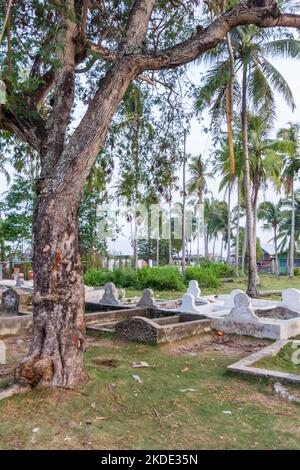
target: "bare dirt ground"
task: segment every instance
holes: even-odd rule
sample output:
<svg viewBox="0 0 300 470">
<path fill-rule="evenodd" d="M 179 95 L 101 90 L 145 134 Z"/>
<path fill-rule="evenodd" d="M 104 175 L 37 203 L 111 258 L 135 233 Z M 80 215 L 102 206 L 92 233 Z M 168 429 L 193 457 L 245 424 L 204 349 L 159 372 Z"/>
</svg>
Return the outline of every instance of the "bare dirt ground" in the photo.
<svg viewBox="0 0 300 470">
<path fill-rule="evenodd" d="M 220 336 L 218 334 L 212 333 L 213 334 L 199 336 L 178 342 L 165 345 L 171 354 L 182 356 L 196 356 L 200 353 L 211 352 L 219 352 L 227 356 L 239 354 L 246 356 L 251 354 L 265 347 L 270 343 L 267 340 L 251 338 L 243 336 L 228 335 Z"/>
</svg>

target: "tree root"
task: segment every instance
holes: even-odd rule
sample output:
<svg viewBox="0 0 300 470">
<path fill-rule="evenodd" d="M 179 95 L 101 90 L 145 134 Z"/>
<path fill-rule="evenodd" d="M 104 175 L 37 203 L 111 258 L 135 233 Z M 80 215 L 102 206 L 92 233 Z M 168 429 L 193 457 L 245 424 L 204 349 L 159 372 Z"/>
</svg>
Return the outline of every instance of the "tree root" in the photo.
<svg viewBox="0 0 300 470">
<path fill-rule="evenodd" d="M 14 384 L 9 387 L 1 392 L 0 393 L 0 401 L 7 398 L 11 397 L 18 394 L 25 393 L 31 390 L 31 387 L 17 384 Z"/>
</svg>

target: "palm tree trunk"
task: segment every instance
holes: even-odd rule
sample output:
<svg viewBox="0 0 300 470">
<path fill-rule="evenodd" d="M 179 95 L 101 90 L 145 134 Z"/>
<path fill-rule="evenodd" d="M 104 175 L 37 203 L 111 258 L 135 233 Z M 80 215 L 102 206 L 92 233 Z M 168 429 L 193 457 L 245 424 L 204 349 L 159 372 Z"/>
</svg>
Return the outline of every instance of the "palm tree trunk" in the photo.
<svg viewBox="0 0 300 470">
<path fill-rule="evenodd" d="M 245 194 L 246 216 L 247 236 L 248 252 L 248 283 L 247 294 L 251 297 L 257 297 L 257 287 L 256 283 L 257 279 L 256 246 L 256 241 L 253 236 L 253 218 L 251 200 L 251 187 L 250 170 L 248 146 L 248 120 L 247 97 L 247 81 L 248 67 L 246 62 L 243 67 L 242 103 L 242 132 L 243 148 L 244 170 L 244 182 Z"/>
<path fill-rule="evenodd" d="M 291 190 L 292 206 L 291 230 L 290 241 L 290 252 L 289 273 L 289 277 L 292 278 L 294 277 L 294 262 L 295 242 L 295 199 L 294 182 L 294 178 L 293 178 Z"/>
<path fill-rule="evenodd" d="M 245 260 L 246 256 L 247 240 L 247 224 L 244 229 L 244 237 L 242 251 L 241 268 L 243 274 L 245 274 Z"/>
<path fill-rule="evenodd" d="M 217 238 L 215 235 L 213 245 L 213 252 L 212 255 L 214 261 L 215 258 L 215 247 Z"/>
<path fill-rule="evenodd" d="M 231 191 L 232 187 L 230 182 L 229 184 L 228 187 L 228 207 L 227 226 L 227 263 L 230 264 L 231 258 Z"/>
<path fill-rule="evenodd" d="M 204 222 L 204 229 L 203 227 L 204 233 L 204 244 L 205 258 L 208 259 L 209 257 L 209 248 L 208 235 L 207 230 L 205 224 L 205 219 Z"/>
<path fill-rule="evenodd" d="M 157 262 L 157 266 L 159 266 L 159 261 L 160 245 L 160 241 L 158 237 L 156 241 L 156 242 Z"/>
<path fill-rule="evenodd" d="M 168 256 L 169 260 L 169 265 L 171 265 L 173 260 L 172 259 L 172 228 L 171 223 L 172 219 L 171 210 L 171 199 L 169 202 L 169 239 L 168 248 L 169 252 Z"/>
<path fill-rule="evenodd" d="M 184 149 L 183 170 L 183 189 L 182 210 L 182 270 L 184 273 L 185 267 L 186 250 L 185 221 L 185 217 L 186 195 L 186 130 L 184 130 Z"/>
<path fill-rule="evenodd" d="M 277 235 L 277 229 L 275 225 L 274 230 L 274 237 L 275 255 L 275 274 L 278 278 L 279 274 L 279 270 L 278 253 Z"/>
<path fill-rule="evenodd" d="M 226 36 L 227 47 L 228 51 L 229 58 L 230 72 L 229 82 L 226 91 L 226 117 L 228 140 L 229 155 L 230 175 L 234 177 L 235 169 L 235 158 L 234 154 L 233 131 L 233 94 L 234 90 L 235 70 L 235 66 L 234 55 L 231 40 L 231 34 L 229 31 Z M 227 5 L 227 0 L 223 0 L 221 4 L 221 10 L 222 14 L 224 13 Z"/>
<path fill-rule="evenodd" d="M 236 237 L 236 252 L 235 261 L 236 275 L 239 276 L 239 237 L 240 217 L 241 205 L 240 201 L 241 197 L 240 190 L 240 182 L 238 177 L 237 180 L 237 218 Z"/>
</svg>

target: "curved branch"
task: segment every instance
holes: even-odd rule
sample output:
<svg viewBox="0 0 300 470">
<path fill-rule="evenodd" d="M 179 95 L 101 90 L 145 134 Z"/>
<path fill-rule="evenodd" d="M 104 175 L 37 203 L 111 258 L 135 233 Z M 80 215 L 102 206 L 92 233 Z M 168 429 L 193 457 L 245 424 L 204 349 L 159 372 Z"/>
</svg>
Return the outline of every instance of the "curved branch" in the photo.
<svg viewBox="0 0 300 470">
<path fill-rule="evenodd" d="M 251 1 L 246 4 L 242 3 L 237 7 L 225 13 L 208 26 L 187 40 L 173 47 L 153 53 L 151 52 L 144 54 L 137 55 L 137 61 L 141 67 L 141 70 L 158 70 L 172 68 L 189 63 L 199 57 L 204 52 L 217 46 L 219 42 L 223 40 L 227 33 L 232 29 L 238 26 L 253 24 L 263 28 L 270 27 L 287 27 L 300 28 L 300 15 L 290 14 L 281 14 L 275 1 L 269 6 L 259 8 L 251 6 Z"/>
</svg>

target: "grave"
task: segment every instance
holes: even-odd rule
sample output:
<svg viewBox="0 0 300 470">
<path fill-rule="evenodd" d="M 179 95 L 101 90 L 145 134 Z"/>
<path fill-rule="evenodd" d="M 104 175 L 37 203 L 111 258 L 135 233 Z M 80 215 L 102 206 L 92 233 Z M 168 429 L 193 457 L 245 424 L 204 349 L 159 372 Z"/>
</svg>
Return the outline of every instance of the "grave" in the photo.
<svg viewBox="0 0 300 470">
<path fill-rule="evenodd" d="M 224 333 L 246 335 L 262 338 L 273 339 L 286 339 L 300 334 L 300 313 L 295 312 L 286 307 L 276 305 L 270 308 L 265 306 L 261 308 L 255 308 L 250 298 L 244 292 L 239 292 L 233 297 L 234 305 L 229 314 L 221 316 L 215 316 L 212 320 L 212 325 L 213 329 L 223 331 Z"/>
<path fill-rule="evenodd" d="M 150 344 L 156 344 L 169 342 L 211 331 L 211 321 L 203 316 L 198 315 L 196 320 L 192 320 L 187 319 L 186 314 L 181 314 L 177 315 L 152 319 L 145 317 L 136 316 L 118 323 L 116 325 L 115 329 L 116 335 L 124 339 L 137 341 Z"/>
<path fill-rule="evenodd" d="M 25 282 L 24 275 L 23 273 L 19 273 L 17 274 L 16 283 L 16 287 L 23 287 Z"/>
<path fill-rule="evenodd" d="M 16 288 L 7 288 L 2 291 L 2 299 L 0 307 L 0 338 L 9 335 L 16 335 L 31 332 L 32 326 L 32 315 L 30 303 L 31 301 L 31 291 L 26 289 Z"/>
<path fill-rule="evenodd" d="M 22 313 L 22 311 L 28 312 L 28 307 L 30 303 L 32 297 L 31 292 L 25 289 L 17 288 L 6 288 L 2 293 L 2 300 L 0 308 L 2 314 L 15 314 Z"/>
<path fill-rule="evenodd" d="M 188 294 L 192 294 L 194 296 L 195 304 L 198 305 L 208 304 L 209 302 L 205 298 L 201 297 L 201 291 L 198 284 L 198 281 L 194 280 L 190 280 L 192 281 L 189 281 L 189 285 L 187 291 Z"/>
<path fill-rule="evenodd" d="M 143 293 L 141 298 L 137 305 L 138 307 L 142 307 L 157 308 L 158 306 L 154 298 L 154 293 L 152 289 L 147 288 L 143 290 Z"/>
<path fill-rule="evenodd" d="M 298 312 L 300 313 L 300 290 L 293 288 L 289 288 L 282 291 L 282 301 L 278 303 L 278 306 L 285 307 L 293 311 Z"/>
<path fill-rule="evenodd" d="M 118 291 L 114 283 L 110 282 L 108 282 L 104 287 L 104 293 L 102 298 L 99 302 L 100 304 L 113 305 L 120 305 L 121 301 L 120 303 L 118 296 Z"/>
<path fill-rule="evenodd" d="M 182 296 L 181 305 L 175 310 L 178 312 L 185 313 L 200 314 L 200 313 L 196 306 L 195 302 L 195 298 L 191 293 L 187 293 Z"/>
</svg>

